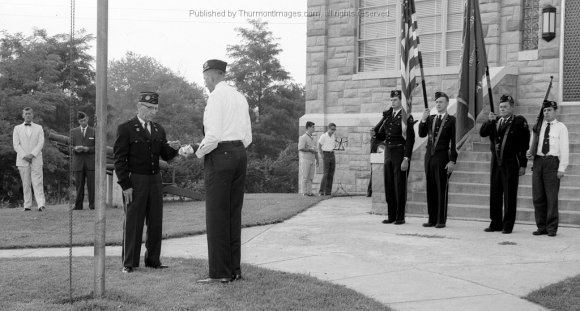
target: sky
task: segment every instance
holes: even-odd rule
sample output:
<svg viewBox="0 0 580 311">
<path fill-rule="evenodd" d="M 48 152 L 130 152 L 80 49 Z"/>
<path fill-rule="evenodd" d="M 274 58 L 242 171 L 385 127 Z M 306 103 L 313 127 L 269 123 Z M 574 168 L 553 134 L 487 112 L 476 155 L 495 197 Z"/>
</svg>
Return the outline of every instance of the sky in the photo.
<svg viewBox="0 0 580 311">
<path fill-rule="evenodd" d="M 296 82 L 304 84 L 306 67 L 306 0 L 281 1 L 247 0 L 242 1 L 224 0 L 195 1 L 175 0 L 117 0 L 109 1 L 108 48 L 108 60 L 120 59 L 129 51 L 154 58 L 162 64 L 188 80 L 203 86 L 202 65 L 206 60 L 216 58 L 231 62 L 227 56 L 226 46 L 239 43 L 235 27 L 249 27 L 246 20 L 262 15 L 283 50 L 279 56 L 282 65 Z M 0 0 L 0 29 L 12 34 L 20 32 L 26 36 L 32 34 L 33 28 L 47 29 L 49 35 L 60 33 L 69 33 L 71 26 L 71 0 Z M 97 1 L 80 0 L 75 3 L 75 29 L 84 29 L 89 33 L 96 34 Z M 96 39 L 91 54 L 96 55 Z"/>
</svg>

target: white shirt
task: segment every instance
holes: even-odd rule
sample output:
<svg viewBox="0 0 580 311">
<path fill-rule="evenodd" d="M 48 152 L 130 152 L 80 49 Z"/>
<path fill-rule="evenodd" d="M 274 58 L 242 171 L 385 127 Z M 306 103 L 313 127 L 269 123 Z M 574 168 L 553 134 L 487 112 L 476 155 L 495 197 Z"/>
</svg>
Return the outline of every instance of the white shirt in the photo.
<svg viewBox="0 0 580 311">
<path fill-rule="evenodd" d="M 330 136 L 327 131 L 325 133 L 321 135 L 318 141 L 318 142 L 321 146 L 322 151 L 333 151 L 335 146 L 335 135 Z"/>
<path fill-rule="evenodd" d="M 144 121 L 143 119 L 138 116 L 137 116 L 143 128 L 146 129 L 150 134 L 151 132 L 149 125 L 149 122 Z M 83 132 L 83 137 L 84 135 L 84 130 Z"/>
<path fill-rule="evenodd" d="M 549 140 L 549 151 L 547 155 L 559 157 L 559 166 L 558 171 L 565 172 L 566 169 L 569 163 L 569 139 L 567 127 L 562 123 L 556 120 L 553 120 L 550 125 Z M 542 124 L 541 130 L 538 139 L 538 144 L 537 155 L 542 156 L 546 156 L 541 152 L 542 148 L 544 137 L 545 130 L 548 123 L 544 120 Z"/>
<path fill-rule="evenodd" d="M 209 153 L 215 149 L 219 142 L 240 140 L 247 148 L 252 141 L 251 124 L 249 112 L 249 107 L 246 98 L 234 88 L 223 81 L 216 85 L 214 90 L 210 93 L 204 113 L 203 120 L 205 135 L 196 153 L 197 158 Z"/>
</svg>

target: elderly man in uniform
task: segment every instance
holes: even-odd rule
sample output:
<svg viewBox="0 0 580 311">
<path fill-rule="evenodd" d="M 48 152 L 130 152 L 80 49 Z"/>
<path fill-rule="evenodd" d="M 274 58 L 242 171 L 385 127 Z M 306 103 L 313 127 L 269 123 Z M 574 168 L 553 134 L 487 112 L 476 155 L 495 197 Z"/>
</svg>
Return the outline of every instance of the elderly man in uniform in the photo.
<svg viewBox="0 0 580 311">
<path fill-rule="evenodd" d="M 500 97 L 499 108 L 500 117 L 493 112 L 489 113 L 488 120 L 482 126 L 480 130 L 481 137 L 490 137 L 490 149 L 492 154 L 491 165 L 490 192 L 490 215 L 491 223 L 484 231 L 489 232 L 500 231 L 504 234 L 512 233 L 516 218 L 517 196 L 519 177 L 525 174 L 527 163 L 526 152 L 530 135 L 527 120 L 522 116 L 513 114 L 514 104 L 513 98 L 507 94 Z"/>
<path fill-rule="evenodd" d="M 71 139 L 74 150 L 72 164 L 75 175 L 76 189 L 76 200 L 74 210 L 83 210 L 83 205 L 85 184 L 87 184 L 89 201 L 89 209 L 94 209 L 95 193 L 95 132 L 93 127 L 88 126 L 89 118 L 84 112 L 78 112 L 77 116 L 78 122 L 80 126 L 75 128 L 71 132 Z"/>
<path fill-rule="evenodd" d="M 386 224 L 393 223 L 400 225 L 405 223 L 405 215 L 407 184 L 407 180 L 412 153 L 415 140 L 415 133 L 413 128 L 414 122 L 412 115 L 407 115 L 405 110 L 402 107 L 400 90 L 393 90 L 390 95 L 391 104 L 391 108 L 383 112 L 383 117 L 379 123 L 375 126 L 375 132 L 379 141 L 385 141 L 386 147 L 384 154 L 384 180 L 386 200 L 388 207 L 388 218 L 382 221 Z M 402 121 L 406 118 L 406 122 Z"/>
<path fill-rule="evenodd" d="M 567 128 L 563 123 L 556 120 L 556 115 L 558 107 L 556 101 L 544 101 L 542 106 L 544 119 L 542 123 L 540 132 L 538 137 L 539 141 L 537 150 L 528 150 L 526 154 L 529 159 L 533 161 L 532 188 L 533 201 L 535 213 L 535 218 L 538 229 L 532 235 L 547 235 L 553 238 L 557 233 L 559 216 L 558 205 L 558 195 L 561 177 L 564 177 L 569 161 L 569 136 Z"/>
<path fill-rule="evenodd" d="M 210 93 L 205 110 L 203 119 L 205 136 L 196 152 L 198 158 L 204 157 L 204 167 L 206 194 L 206 220 L 208 247 L 209 271 L 208 278 L 197 280 L 201 284 L 218 283 L 225 283 L 243 278 L 240 267 L 241 253 L 241 213 L 244 197 L 244 187 L 247 165 L 246 149 L 252 141 L 251 125 L 247 100 L 243 95 L 224 81 L 227 63 L 213 58 L 204 63 L 203 68 L 204 82 Z"/>
<path fill-rule="evenodd" d="M 115 170 L 119 184 L 122 188 L 125 205 L 125 220 L 124 224 L 122 257 L 124 273 L 130 273 L 139 266 L 144 220 L 147 225 L 146 251 L 144 261 L 146 267 L 157 269 L 168 268 L 160 262 L 162 238 L 162 219 L 163 215 L 162 182 L 159 166 L 159 158 L 168 161 L 175 157 L 180 146 L 180 141 L 167 142 L 164 128 L 159 124 L 152 121 L 158 110 L 158 94 L 153 92 L 141 92 L 137 107 L 137 116 L 118 126 L 116 140 L 114 144 Z"/>
<path fill-rule="evenodd" d="M 44 143 L 44 133 L 41 125 L 32 122 L 34 115 L 32 108 L 27 107 L 23 109 L 23 115 L 24 123 L 16 126 L 13 131 L 13 147 L 16 152 L 16 165 L 21 176 L 24 200 L 24 211 L 30 211 L 32 206 L 32 193 L 31 188 L 33 188 L 36 201 L 39 211 L 45 210 L 45 199 L 43 185 L 43 162 L 42 151 Z"/>
<path fill-rule="evenodd" d="M 448 177 L 454 169 L 458 154 L 456 148 L 456 118 L 447 114 L 447 108 L 449 101 L 448 96 L 442 92 L 435 92 L 435 104 L 437 111 L 436 115 L 430 115 L 430 110 L 426 108 L 419 126 L 419 136 L 424 137 L 428 136 L 427 149 L 425 156 L 425 171 L 427 183 L 427 201 L 429 220 L 422 226 L 429 227 L 443 228 L 446 226 L 447 210 L 447 205 Z"/>
</svg>

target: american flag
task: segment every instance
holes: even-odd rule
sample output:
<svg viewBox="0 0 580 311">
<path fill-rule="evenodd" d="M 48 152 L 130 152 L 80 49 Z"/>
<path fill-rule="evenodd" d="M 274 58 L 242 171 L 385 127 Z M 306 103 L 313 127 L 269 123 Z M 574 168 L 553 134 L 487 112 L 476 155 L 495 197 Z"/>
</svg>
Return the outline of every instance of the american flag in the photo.
<svg viewBox="0 0 580 311">
<path fill-rule="evenodd" d="M 402 106 L 404 113 L 402 119 L 404 123 L 403 130 L 404 134 L 407 120 L 407 116 L 411 113 L 412 103 L 412 92 L 417 85 L 416 78 L 418 74 L 419 64 L 419 49 L 418 51 L 419 39 L 417 33 L 417 24 L 414 0 L 404 0 L 402 4 L 401 45 L 401 68 L 402 92 L 401 96 Z"/>
</svg>

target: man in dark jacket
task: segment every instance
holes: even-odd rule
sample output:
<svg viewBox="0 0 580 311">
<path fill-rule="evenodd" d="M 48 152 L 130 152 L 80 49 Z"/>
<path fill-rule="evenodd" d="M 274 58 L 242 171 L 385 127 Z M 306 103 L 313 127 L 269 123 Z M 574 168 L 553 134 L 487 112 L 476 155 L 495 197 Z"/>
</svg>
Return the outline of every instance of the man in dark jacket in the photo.
<svg viewBox="0 0 580 311">
<path fill-rule="evenodd" d="M 77 117 L 80 126 L 71 131 L 71 137 L 73 149 L 72 171 L 75 171 L 76 195 L 75 210 L 82 210 L 83 206 L 85 183 L 87 184 L 89 201 L 89 209 L 94 209 L 95 191 L 95 132 L 93 127 L 88 126 L 89 118 L 84 112 L 78 112 Z"/>
<path fill-rule="evenodd" d="M 447 114 L 447 108 L 449 101 L 448 96 L 442 92 L 435 92 L 435 99 L 437 114 L 429 116 L 430 110 L 426 108 L 419 126 L 419 136 L 424 137 L 428 136 L 427 149 L 425 156 L 425 171 L 427 183 L 427 200 L 429 220 L 422 226 L 429 227 L 443 228 L 446 226 L 447 206 L 448 177 L 453 171 L 457 158 L 456 143 L 455 139 L 456 129 L 456 118 Z"/>
<path fill-rule="evenodd" d="M 160 259 L 162 236 L 162 219 L 163 215 L 162 184 L 159 168 L 159 158 L 168 161 L 175 157 L 180 146 L 179 141 L 167 142 L 164 128 L 159 124 L 151 122 L 158 110 L 158 94 L 153 92 L 142 92 L 137 107 L 138 111 L 137 116 L 118 126 L 116 141 L 114 145 L 115 169 L 119 184 L 122 188 L 125 205 L 125 216 L 123 242 L 123 273 L 130 273 L 139 265 L 140 253 L 144 220 L 147 224 L 147 234 L 145 260 L 145 266 L 156 269 L 168 267 L 161 264 Z"/>
<path fill-rule="evenodd" d="M 490 149 L 492 154 L 491 167 L 490 194 L 490 213 L 491 223 L 484 231 L 488 232 L 501 231 L 505 234 L 511 233 L 516 219 L 517 193 L 519 180 L 519 176 L 524 175 L 527 164 L 526 152 L 530 136 L 527 120 L 523 116 L 513 115 L 514 101 L 510 95 L 504 95 L 500 97 L 499 109 L 500 117 L 491 111 L 487 119 L 480 129 L 480 136 L 490 138 Z"/>
<path fill-rule="evenodd" d="M 415 140 L 415 133 L 413 128 L 414 122 L 412 115 L 407 114 L 406 110 L 402 107 L 400 90 L 393 90 L 391 93 L 391 108 L 383 112 L 383 117 L 379 123 L 375 126 L 375 133 L 378 141 L 384 141 L 386 146 L 385 150 L 384 171 L 384 180 L 386 200 L 388 207 L 388 218 L 383 221 L 384 224 L 393 223 L 400 225 L 405 223 L 405 215 L 407 184 L 407 180 L 412 153 Z M 406 122 L 402 121 L 406 118 Z"/>
</svg>

